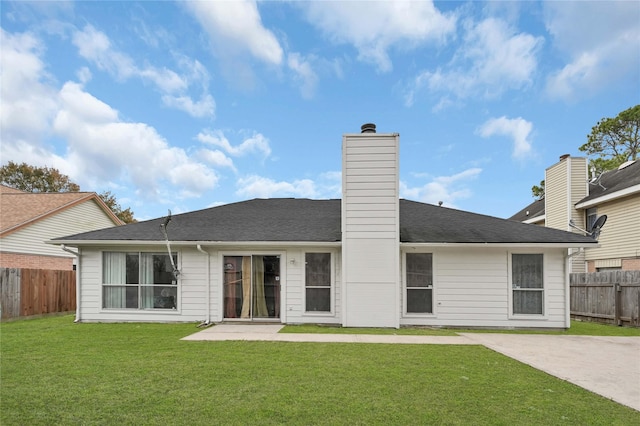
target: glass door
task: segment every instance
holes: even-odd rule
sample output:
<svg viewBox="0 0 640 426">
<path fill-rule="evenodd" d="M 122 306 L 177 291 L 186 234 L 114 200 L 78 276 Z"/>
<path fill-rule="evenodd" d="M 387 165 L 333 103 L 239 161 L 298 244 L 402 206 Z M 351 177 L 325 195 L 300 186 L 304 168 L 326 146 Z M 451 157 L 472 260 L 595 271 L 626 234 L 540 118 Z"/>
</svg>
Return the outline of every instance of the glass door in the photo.
<svg viewBox="0 0 640 426">
<path fill-rule="evenodd" d="M 245 319 L 280 319 L 280 256 L 251 255 L 253 256 L 224 256 L 223 262 L 224 274 L 224 317 L 230 319 L 234 318 Z"/>
</svg>

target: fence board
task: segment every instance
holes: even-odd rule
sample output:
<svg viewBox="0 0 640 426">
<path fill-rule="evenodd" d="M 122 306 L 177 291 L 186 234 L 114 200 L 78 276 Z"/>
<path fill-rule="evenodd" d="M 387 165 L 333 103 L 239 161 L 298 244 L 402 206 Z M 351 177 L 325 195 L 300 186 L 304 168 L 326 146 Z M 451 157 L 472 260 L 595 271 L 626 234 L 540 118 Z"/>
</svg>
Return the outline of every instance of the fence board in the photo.
<svg viewBox="0 0 640 426">
<path fill-rule="evenodd" d="M 622 325 L 640 326 L 640 271 L 608 271 L 593 273 L 575 273 L 570 275 L 570 304 L 571 314 L 575 317 L 585 318 Z"/>
<path fill-rule="evenodd" d="M 21 316 L 29 316 L 72 311 L 76 309 L 75 289 L 76 271 L 56 270 L 30 269 L 0 268 L 0 300 L 2 308 L 2 319 L 15 318 Z"/>
</svg>

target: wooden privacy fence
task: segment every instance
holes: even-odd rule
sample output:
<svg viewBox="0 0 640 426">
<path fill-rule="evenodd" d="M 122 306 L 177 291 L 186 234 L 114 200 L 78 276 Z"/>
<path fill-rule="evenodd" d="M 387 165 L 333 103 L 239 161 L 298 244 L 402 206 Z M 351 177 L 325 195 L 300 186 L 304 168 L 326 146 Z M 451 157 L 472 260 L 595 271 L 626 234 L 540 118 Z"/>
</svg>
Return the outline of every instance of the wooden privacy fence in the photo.
<svg viewBox="0 0 640 426">
<path fill-rule="evenodd" d="M 6 319 L 61 312 L 75 311 L 76 307 L 75 287 L 76 283 L 76 271 L 62 270 L 0 268 L 0 296 L 1 318 Z"/>
<path fill-rule="evenodd" d="M 585 273 L 576 273 L 570 274 L 570 305 L 571 315 L 575 318 L 610 323 L 618 325 L 629 325 L 640 327 L 640 271 L 606 271 L 608 272 Z"/>
</svg>

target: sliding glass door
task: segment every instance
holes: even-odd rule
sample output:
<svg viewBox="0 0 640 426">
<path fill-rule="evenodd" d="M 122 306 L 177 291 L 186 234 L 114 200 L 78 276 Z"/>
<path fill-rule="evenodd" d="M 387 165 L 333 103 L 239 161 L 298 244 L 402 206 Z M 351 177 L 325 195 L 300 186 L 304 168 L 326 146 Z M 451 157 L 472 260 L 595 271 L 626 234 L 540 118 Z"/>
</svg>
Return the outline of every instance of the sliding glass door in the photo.
<svg viewBox="0 0 640 426">
<path fill-rule="evenodd" d="M 224 256 L 223 262 L 224 272 L 224 318 L 229 319 L 280 319 L 280 256 L 250 255 L 252 256 Z"/>
</svg>

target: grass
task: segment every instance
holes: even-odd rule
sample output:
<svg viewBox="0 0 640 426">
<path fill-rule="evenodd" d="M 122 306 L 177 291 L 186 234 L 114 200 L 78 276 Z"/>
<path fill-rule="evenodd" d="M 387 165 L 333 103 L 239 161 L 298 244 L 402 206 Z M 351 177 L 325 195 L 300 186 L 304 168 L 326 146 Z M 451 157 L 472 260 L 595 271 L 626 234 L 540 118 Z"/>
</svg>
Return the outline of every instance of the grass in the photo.
<svg viewBox="0 0 640 426">
<path fill-rule="evenodd" d="M 323 333 L 346 334 L 421 335 L 446 336 L 454 336 L 461 332 L 490 333 L 533 334 L 572 335 L 613 336 L 640 336 L 640 328 L 628 327 L 620 327 L 592 322 L 572 321 L 570 329 L 566 330 L 514 330 L 500 329 L 502 330 L 476 329 L 438 328 L 426 327 L 409 327 L 397 329 L 387 328 L 347 328 L 331 325 L 287 325 L 279 332 L 284 333 Z"/>
<path fill-rule="evenodd" d="M 0 421 L 2 425 L 147 425 L 342 424 L 487 424 L 508 425 L 519 424 L 627 425 L 640 423 L 640 413 L 546 374 L 480 346 L 461 346 L 262 342 L 191 342 L 178 339 L 199 330 L 192 324 L 74 324 L 71 316 L 0 323 L 1 354 Z"/>
</svg>

